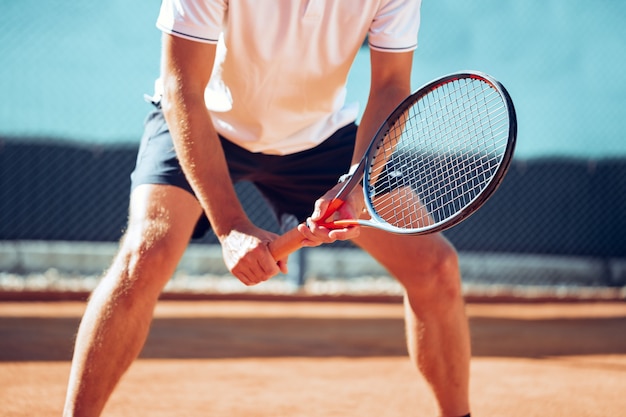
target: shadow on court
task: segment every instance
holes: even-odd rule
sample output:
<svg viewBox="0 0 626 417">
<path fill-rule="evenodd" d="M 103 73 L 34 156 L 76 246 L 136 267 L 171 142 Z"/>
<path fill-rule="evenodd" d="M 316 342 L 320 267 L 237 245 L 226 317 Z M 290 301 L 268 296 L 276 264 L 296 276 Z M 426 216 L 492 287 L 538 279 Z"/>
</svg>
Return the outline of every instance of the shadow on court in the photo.
<svg viewBox="0 0 626 417">
<path fill-rule="evenodd" d="M 343 357 L 356 358 L 379 357 L 403 357 L 407 356 L 404 338 L 403 320 L 400 314 L 397 318 L 278 318 L 261 318 L 189 317 L 177 318 L 157 317 L 153 322 L 149 337 L 141 355 L 142 359 L 214 359 L 304 357 Z M 617 317 L 526 319 L 487 317 L 470 317 L 473 351 L 473 357 L 535 358 L 575 355 L 606 355 L 626 353 L 626 315 Z M 0 362 L 27 361 L 70 361 L 75 337 L 80 317 L 38 317 L 0 316 Z"/>
</svg>

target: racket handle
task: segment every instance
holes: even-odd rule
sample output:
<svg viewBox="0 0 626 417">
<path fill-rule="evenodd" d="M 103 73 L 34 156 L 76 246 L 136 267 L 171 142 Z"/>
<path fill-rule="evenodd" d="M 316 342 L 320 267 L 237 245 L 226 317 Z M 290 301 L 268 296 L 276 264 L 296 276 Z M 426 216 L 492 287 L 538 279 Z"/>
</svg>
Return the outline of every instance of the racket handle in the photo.
<svg viewBox="0 0 626 417">
<path fill-rule="evenodd" d="M 284 258 L 290 254 L 301 248 L 304 237 L 298 230 L 296 226 L 273 241 L 269 243 L 269 250 L 276 261 Z"/>
<path fill-rule="evenodd" d="M 290 254 L 301 248 L 304 237 L 295 227 L 284 234 L 280 236 L 269 244 L 269 250 L 276 261 L 284 258 Z M 328 220 L 332 214 L 336 212 L 344 203 L 344 200 L 336 197 L 330 203 L 322 217 Z M 332 229 L 332 222 L 321 224 Z"/>
</svg>

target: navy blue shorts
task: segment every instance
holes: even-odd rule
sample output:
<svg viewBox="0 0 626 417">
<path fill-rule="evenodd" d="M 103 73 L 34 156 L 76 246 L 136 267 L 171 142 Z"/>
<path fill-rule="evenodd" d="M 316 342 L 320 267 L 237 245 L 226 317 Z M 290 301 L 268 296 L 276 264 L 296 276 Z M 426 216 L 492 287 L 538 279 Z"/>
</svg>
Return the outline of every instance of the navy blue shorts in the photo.
<svg viewBox="0 0 626 417">
<path fill-rule="evenodd" d="M 350 165 L 355 141 L 357 125 L 353 123 L 340 129 L 333 135 L 315 148 L 284 156 L 269 155 L 249 152 L 220 136 L 233 183 L 246 180 L 254 184 L 267 201 L 279 221 L 286 215 L 295 216 L 299 222 L 304 221 L 312 212 L 316 200 L 336 184 L 338 177 L 346 172 Z M 168 127 L 160 109 L 156 109 L 147 117 L 135 169 L 131 175 L 131 185 L 132 189 L 142 184 L 165 184 L 179 187 L 193 194 L 193 190 L 187 181 L 178 162 Z M 194 238 L 202 237 L 211 228 L 205 215 L 201 217 L 194 233 Z"/>
</svg>

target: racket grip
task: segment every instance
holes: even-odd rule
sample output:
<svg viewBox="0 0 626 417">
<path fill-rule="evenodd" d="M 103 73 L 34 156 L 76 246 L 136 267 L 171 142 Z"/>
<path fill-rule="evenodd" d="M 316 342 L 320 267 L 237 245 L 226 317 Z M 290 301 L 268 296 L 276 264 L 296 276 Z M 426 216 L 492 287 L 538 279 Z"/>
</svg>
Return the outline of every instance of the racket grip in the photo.
<svg viewBox="0 0 626 417">
<path fill-rule="evenodd" d="M 269 243 L 269 250 L 276 261 L 284 258 L 290 254 L 301 248 L 304 237 L 298 230 L 296 226 L 273 241 Z"/>
</svg>

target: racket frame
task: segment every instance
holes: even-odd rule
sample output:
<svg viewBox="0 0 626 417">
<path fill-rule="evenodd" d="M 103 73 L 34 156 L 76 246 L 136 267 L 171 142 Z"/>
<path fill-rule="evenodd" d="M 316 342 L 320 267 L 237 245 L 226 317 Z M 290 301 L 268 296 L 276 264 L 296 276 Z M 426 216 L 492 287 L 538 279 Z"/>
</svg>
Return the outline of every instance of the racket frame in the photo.
<svg viewBox="0 0 626 417">
<path fill-rule="evenodd" d="M 465 70 L 440 77 L 427 83 L 415 91 L 399 104 L 385 120 L 379 129 L 367 149 L 355 172 L 338 193 L 336 198 L 344 200 L 358 182 L 362 182 L 364 197 L 366 208 L 372 219 L 368 220 L 359 219 L 335 222 L 336 227 L 344 227 L 350 224 L 363 226 L 374 227 L 397 234 L 422 235 L 440 232 L 448 229 L 462 222 L 479 209 L 490 198 L 500 185 L 508 170 L 515 150 L 517 134 L 517 119 L 513 102 L 507 90 L 501 83 L 491 76 L 479 71 Z M 409 109 L 425 95 L 445 84 L 465 78 L 475 79 L 486 83 L 499 93 L 505 107 L 509 122 L 509 128 L 506 147 L 496 171 L 484 189 L 460 211 L 440 222 L 414 229 L 405 229 L 393 226 L 384 221 L 376 212 L 367 191 L 370 171 L 365 168 L 371 166 L 372 158 L 376 155 L 373 151 L 383 141 L 387 134 L 394 126 L 403 113 Z M 331 228 L 333 223 L 328 223 L 324 225 Z"/>
<path fill-rule="evenodd" d="M 507 90 L 499 81 L 487 74 L 479 71 L 466 70 L 440 77 L 425 84 L 410 95 L 399 104 L 382 123 L 350 178 L 346 180 L 331 202 L 325 214 L 327 220 L 344 203 L 356 185 L 362 182 L 365 204 L 371 220 L 358 219 L 342 220 L 320 224 L 329 228 L 340 228 L 359 225 L 373 227 L 398 234 L 422 235 L 440 232 L 448 229 L 463 221 L 479 209 L 493 194 L 501 183 L 509 168 L 515 149 L 517 133 L 517 121 L 515 109 L 511 98 Z M 379 217 L 374 208 L 368 193 L 369 168 L 376 149 L 402 114 L 424 96 L 444 84 L 457 80 L 466 78 L 477 79 L 490 85 L 502 98 L 509 120 L 509 129 L 506 147 L 501 160 L 494 174 L 483 190 L 471 201 L 453 215 L 444 220 L 425 227 L 414 229 L 404 229 L 392 226 Z M 298 249 L 302 247 L 303 236 L 295 227 L 269 244 L 270 250 L 275 259 L 281 259 Z"/>
</svg>

